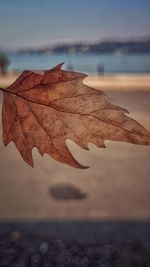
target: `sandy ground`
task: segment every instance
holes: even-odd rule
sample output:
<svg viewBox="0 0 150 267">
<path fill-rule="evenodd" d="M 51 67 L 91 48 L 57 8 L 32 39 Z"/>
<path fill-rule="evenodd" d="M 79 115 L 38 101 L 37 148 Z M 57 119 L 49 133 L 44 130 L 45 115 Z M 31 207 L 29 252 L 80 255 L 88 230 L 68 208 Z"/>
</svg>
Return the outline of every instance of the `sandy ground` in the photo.
<svg viewBox="0 0 150 267">
<path fill-rule="evenodd" d="M 98 89 L 102 88 L 106 90 L 116 90 L 133 91 L 149 90 L 150 88 L 150 76 L 149 74 L 129 75 L 124 74 L 120 75 L 114 75 L 94 76 L 90 76 L 85 79 L 84 82 L 88 84 L 88 85 Z M 0 78 L 0 86 L 2 87 L 6 87 L 13 83 L 20 74 L 14 73 L 9 73 L 8 75 L 1 77 Z"/>
<path fill-rule="evenodd" d="M 13 220 L 49 220 L 53 219 L 70 220 L 122 220 L 126 221 L 131 220 L 150 220 L 150 147 L 106 141 L 107 149 L 98 149 L 94 145 L 90 145 L 90 151 L 84 151 L 70 141 L 68 144 L 74 156 L 82 163 L 91 166 L 86 170 L 78 170 L 59 163 L 55 161 L 46 155 L 42 158 L 34 148 L 33 154 L 35 165 L 33 169 L 26 164 L 21 158 L 13 143 L 10 144 L 5 148 L 0 137 L 0 220 L 10 221 Z M 108 99 L 114 103 L 124 107 L 130 111 L 132 116 L 150 130 L 150 76 L 146 75 L 140 76 L 121 76 L 91 77 L 87 78 L 85 82 L 99 89 L 104 89 L 108 94 Z M 88 195 L 85 199 L 63 200 L 54 199 L 50 194 L 50 187 L 61 183 L 69 183 L 79 188 Z M 0 78 L 0 86 L 8 86 L 16 77 L 12 75 L 8 77 Z M 0 99 L 0 106 L 2 103 L 2 96 Z M 0 124 L 0 136 L 2 128 Z"/>
</svg>

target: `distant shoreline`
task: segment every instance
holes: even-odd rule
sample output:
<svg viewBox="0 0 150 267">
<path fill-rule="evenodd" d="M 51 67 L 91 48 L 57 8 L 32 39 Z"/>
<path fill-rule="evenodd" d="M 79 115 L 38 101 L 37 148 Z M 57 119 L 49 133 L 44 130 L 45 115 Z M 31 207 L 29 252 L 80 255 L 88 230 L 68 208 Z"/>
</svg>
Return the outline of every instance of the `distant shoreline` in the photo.
<svg viewBox="0 0 150 267">
<path fill-rule="evenodd" d="M 27 48 L 17 49 L 16 52 L 19 53 L 29 53 L 27 54 L 37 53 L 41 54 L 42 53 L 65 53 L 69 54 L 80 53 L 84 54 L 93 53 L 99 53 L 103 54 L 108 53 L 123 53 L 128 54 L 133 53 L 137 54 L 138 53 L 150 53 L 150 38 L 145 38 L 147 39 L 143 39 L 139 40 L 137 39 L 129 40 L 131 39 L 125 40 L 106 40 L 99 42 L 94 43 L 86 42 L 69 43 L 63 44 L 49 45 L 37 48 Z"/>
</svg>

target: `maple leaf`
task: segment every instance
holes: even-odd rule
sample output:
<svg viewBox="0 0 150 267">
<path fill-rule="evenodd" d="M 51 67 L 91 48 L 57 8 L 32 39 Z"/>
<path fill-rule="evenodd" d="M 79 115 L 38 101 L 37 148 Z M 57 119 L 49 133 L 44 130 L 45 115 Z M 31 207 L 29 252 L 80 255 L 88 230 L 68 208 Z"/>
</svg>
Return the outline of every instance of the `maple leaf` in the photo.
<svg viewBox="0 0 150 267">
<path fill-rule="evenodd" d="M 137 122 L 126 115 L 128 111 L 118 106 L 112 104 L 107 101 L 104 92 L 94 89 L 83 84 L 83 80 L 87 75 L 81 73 L 65 71 L 61 69 L 63 63 L 58 65 L 54 68 L 46 71 L 42 74 L 35 73 L 31 71 L 24 71 L 14 83 L 6 89 L 1 89 L 4 94 L 4 99 L 2 111 L 3 139 L 5 145 L 13 141 L 20 152 L 24 160 L 33 167 L 32 150 L 35 146 L 41 155 L 46 153 L 56 160 L 78 168 L 86 168 L 75 160 L 69 150 L 66 144 L 66 140 L 70 139 L 84 149 L 88 149 L 88 143 L 93 143 L 98 147 L 105 147 L 104 141 L 109 140 L 122 141 L 137 144 L 147 145 L 150 144 L 150 132 Z"/>
</svg>

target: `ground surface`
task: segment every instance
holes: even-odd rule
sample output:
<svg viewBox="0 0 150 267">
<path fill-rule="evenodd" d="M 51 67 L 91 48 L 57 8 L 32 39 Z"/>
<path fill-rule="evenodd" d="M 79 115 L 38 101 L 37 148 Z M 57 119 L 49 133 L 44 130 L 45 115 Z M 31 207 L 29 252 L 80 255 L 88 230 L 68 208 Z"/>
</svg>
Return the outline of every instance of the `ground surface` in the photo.
<svg viewBox="0 0 150 267">
<path fill-rule="evenodd" d="M 0 238 L 0 267 L 58 267 L 62 266 L 67 267 L 149 267 L 150 257 L 150 247 L 145 245 L 138 241 L 132 241 L 125 243 L 116 244 L 116 245 L 109 243 L 105 243 L 98 241 L 90 241 L 86 244 L 80 240 L 75 240 L 65 241 L 67 240 L 49 238 L 43 239 L 33 235 L 25 235 L 19 232 L 12 232 L 14 233 L 2 235 L 4 236 Z"/>
</svg>

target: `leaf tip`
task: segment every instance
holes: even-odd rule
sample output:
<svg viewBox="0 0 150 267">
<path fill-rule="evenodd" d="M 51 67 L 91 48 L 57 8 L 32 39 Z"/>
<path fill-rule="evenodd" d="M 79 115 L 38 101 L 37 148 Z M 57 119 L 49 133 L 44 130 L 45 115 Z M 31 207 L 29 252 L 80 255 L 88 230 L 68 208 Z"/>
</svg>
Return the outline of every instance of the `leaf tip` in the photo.
<svg viewBox="0 0 150 267">
<path fill-rule="evenodd" d="M 82 169 L 88 169 L 89 167 L 90 166 L 86 166 L 79 164 L 77 167 L 77 168 Z"/>
<path fill-rule="evenodd" d="M 34 168 L 34 164 L 33 161 L 34 160 L 30 161 L 27 162 L 30 167 Z"/>
<path fill-rule="evenodd" d="M 89 166 L 85 166 L 81 165 L 77 167 L 73 166 L 74 167 L 81 170 L 85 170 L 91 168 Z"/>
<path fill-rule="evenodd" d="M 61 67 L 66 63 L 64 62 L 62 62 L 58 64 L 53 68 L 50 70 L 56 70 L 59 69 L 57 70 L 61 69 Z"/>
<path fill-rule="evenodd" d="M 5 147 L 12 141 L 8 139 L 5 139 L 7 138 L 3 136 L 3 143 Z"/>
<path fill-rule="evenodd" d="M 87 166 L 83 166 L 82 170 L 83 169 L 89 169 L 91 167 Z"/>
</svg>

